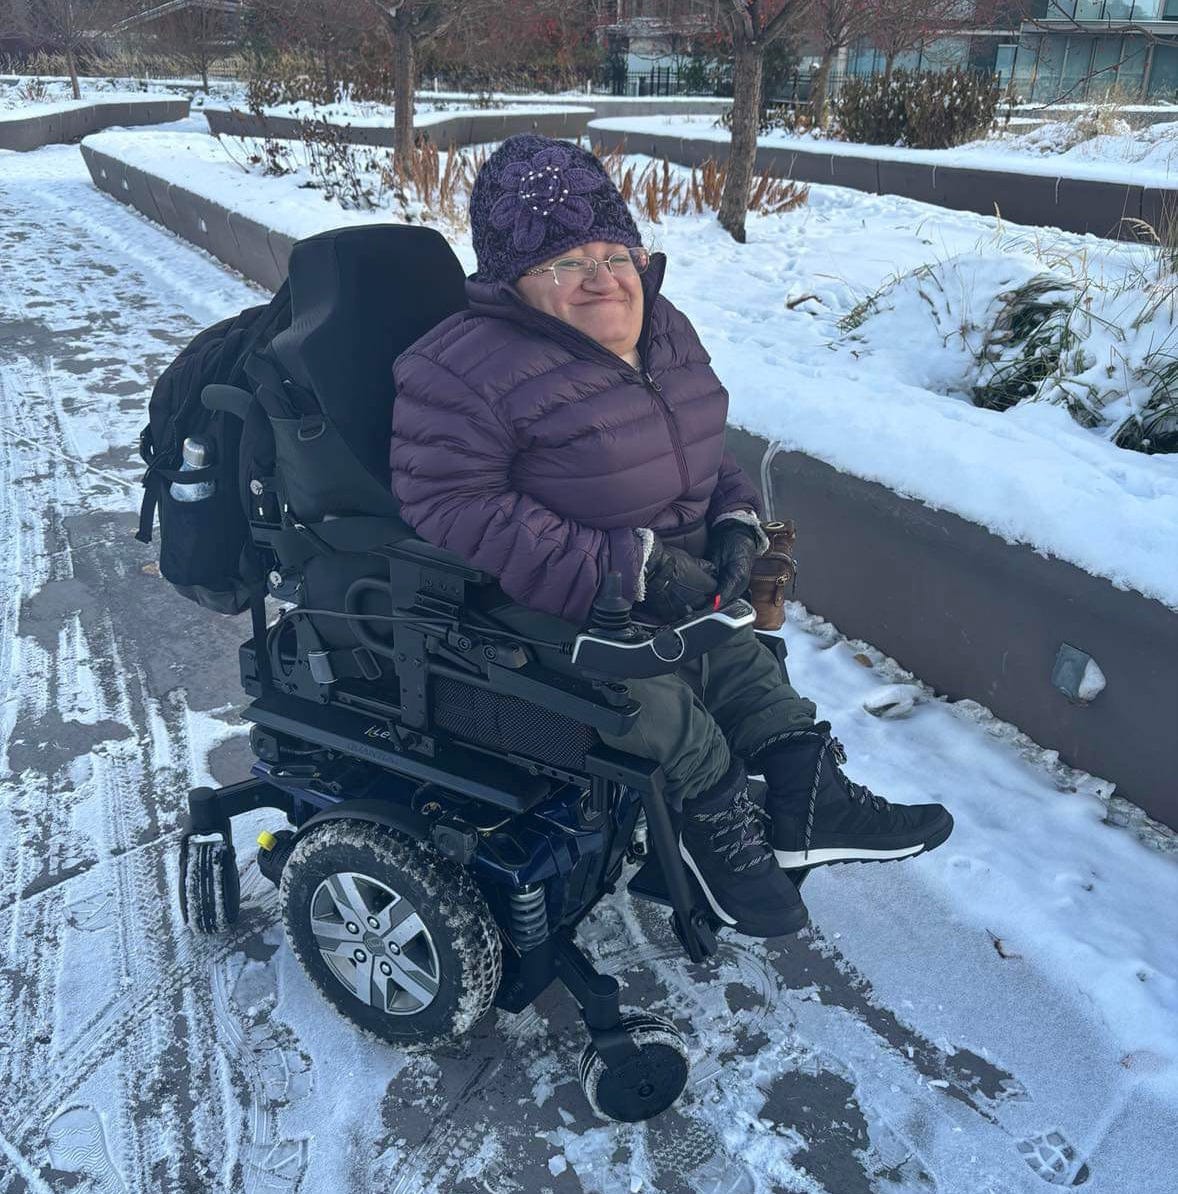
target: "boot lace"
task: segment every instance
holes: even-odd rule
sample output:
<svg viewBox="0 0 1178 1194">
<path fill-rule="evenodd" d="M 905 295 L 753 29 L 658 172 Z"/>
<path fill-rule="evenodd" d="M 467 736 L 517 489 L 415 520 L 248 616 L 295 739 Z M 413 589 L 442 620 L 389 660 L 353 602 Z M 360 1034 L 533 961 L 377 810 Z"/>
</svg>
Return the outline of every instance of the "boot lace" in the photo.
<svg viewBox="0 0 1178 1194">
<path fill-rule="evenodd" d="M 768 849 L 762 817 L 763 811 L 754 802 L 746 789 L 741 789 L 728 806 L 711 813 L 695 814 L 696 820 L 713 828 L 712 846 L 716 854 L 722 858 L 734 872 L 740 873 L 763 861 Z"/>
<path fill-rule="evenodd" d="M 821 746 L 815 762 L 814 772 L 810 790 L 803 850 L 809 852 L 818 791 L 825 756 L 829 751 L 836 771 L 843 783 L 849 799 L 861 806 L 869 801 L 874 811 L 881 812 L 889 808 L 889 802 L 871 791 L 867 786 L 850 780 L 841 769 L 847 761 L 846 750 L 842 743 L 829 732 L 831 728 L 829 722 L 820 722 L 810 728 L 788 732 L 773 739 L 771 745 L 816 737 L 821 738 Z"/>
</svg>

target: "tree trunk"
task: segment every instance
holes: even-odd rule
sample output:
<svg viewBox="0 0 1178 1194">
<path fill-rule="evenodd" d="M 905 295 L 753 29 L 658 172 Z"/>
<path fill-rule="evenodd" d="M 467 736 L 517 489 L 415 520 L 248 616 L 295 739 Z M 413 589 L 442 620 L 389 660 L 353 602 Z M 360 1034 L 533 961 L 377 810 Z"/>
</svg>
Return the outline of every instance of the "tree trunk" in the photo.
<svg viewBox="0 0 1178 1194">
<path fill-rule="evenodd" d="M 67 44 L 66 49 L 66 54 L 67 66 L 70 78 L 73 98 L 78 101 L 82 98 L 81 94 L 74 48 L 71 44 Z"/>
<path fill-rule="evenodd" d="M 413 128 L 414 108 L 413 104 L 414 48 L 407 5 L 402 5 L 392 22 L 394 65 L 394 165 L 397 170 L 404 172 L 412 155 L 413 147 Z"/>
<path fill-rule="evenodd" d="M 756 156 L 763 69 L 763 46 L 755 44 L 735 47 L 733 86 L 734 92 L 729 159 L 718 217 L 720 225 L 740 244 L 746 241 L 745 222 Z"/>
<path fill-rule="evenodd" d="M 883 75 L 885 83 L 891 80 L 896 55 L 896 51 L 888 51 L 885 55 L 885 67 Z"/>
<path fill-rule="evenodd" d="M 813 126 L 822 128 L 826 126 L 828 115 L 828 89 L 830 76 L 837 51 L 836 47 L 826 47 L 814 76 L 811 81 L 811 110 Z"/>
<path fill-rule="evenodd" d="M 200 64 L 200 71 L 203 91 L 207 96 L 209 93 L 209 61 L 207 57 L 202 57 Z"/>
</svg>

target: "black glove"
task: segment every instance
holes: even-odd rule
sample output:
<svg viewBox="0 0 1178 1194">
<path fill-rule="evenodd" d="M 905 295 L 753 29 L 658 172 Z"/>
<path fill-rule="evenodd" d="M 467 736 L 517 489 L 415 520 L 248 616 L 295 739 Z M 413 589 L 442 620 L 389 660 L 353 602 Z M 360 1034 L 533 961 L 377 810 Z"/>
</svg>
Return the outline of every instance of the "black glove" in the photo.
<svg viewBox="0 0 1178 1194">
<path fill-rule="evenodd" d="M 761 552 L 756 530 L 746 522 L 731 517 L 714 523 L 709 534 L 707 557 L 715 565 L 721 606 L 744 594 L 748 588 L 754 561 Z"/>
<path fill-rule="evenodd" d="M 655 535 L 652 548 L 644 569 L 645 583 L 645 595 L 642 603 L 649 613 L 665 622 L 678 620 L 694 610 L 712 604 L 717 588 L 715 571 L 710 563 L 699 560 L 679 548 L 663 545 Z"/>
</svg>

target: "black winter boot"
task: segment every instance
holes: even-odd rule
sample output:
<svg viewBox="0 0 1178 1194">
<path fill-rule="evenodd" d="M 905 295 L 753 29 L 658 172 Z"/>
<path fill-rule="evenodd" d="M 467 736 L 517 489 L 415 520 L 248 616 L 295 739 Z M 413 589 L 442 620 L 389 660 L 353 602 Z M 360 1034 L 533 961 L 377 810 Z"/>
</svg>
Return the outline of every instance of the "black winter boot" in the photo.
<svg viewBox="0 0 1178 1194">
<path fill-rule="evenodd" d="M 785 734 L 757 752 L 755 768 L 762 768 L 768 787 L 766 806 L 773 852 L 780 867 L 789 870 L 839 862 L 900 860 L 935 848 L 949 838 L 954 819 L 941 804 L 894 805 L 847 778 L 839 766 L 847 760 L 842 744 L 830 734 L 830 724 L 822 721 L 811 728 Z"/>
<path fill-rule="evenodd" d="M 808 923 L 808 914 L 795 884 L 777 865 L 765 834 L 764 814 L 750 799 L 743 765 L 736 760 L 723 780 L 693 799 L 685 800 L 683 809 L 672 811 L 680 850 L 690 877 L 698 884 L 713 912 L 724 924 L 742 934 L 755 937 L 773 937 L 796 933 Z"/>
</svg>

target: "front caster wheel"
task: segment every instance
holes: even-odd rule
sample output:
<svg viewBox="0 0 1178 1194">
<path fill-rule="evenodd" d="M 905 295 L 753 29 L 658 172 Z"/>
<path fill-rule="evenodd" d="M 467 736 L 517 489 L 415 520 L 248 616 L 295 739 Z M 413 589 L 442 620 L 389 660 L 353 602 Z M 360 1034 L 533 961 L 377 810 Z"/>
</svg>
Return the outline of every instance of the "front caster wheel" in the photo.
<svg viewBox="0 0 1178 1194">
<path fill-rule="evenodd" d="M 182 847 L 181 866 L 181 906 L 185 921 L 195 932 L 206 935 L 223 932 L 238 920 L 240 901 L 240 883 L 234 847 L 221 840 L 188 842 Z"/>
<path fill-rule="evenodd" d="M 579 1067 L 579 1079 L 592 1108 L 599 1117 L 624 1122 L 636 1122 L 653 1118 L 671 1106 L 683 1091 L 689 1072 L 688 1052 L 683 1036 L 670 1020 L 650 1013 L 633 1013 L 622 1017 L 621 1026 L 632 1038 L 639 1051 L 637 1055 L 619 1065 L 608 1067 L 591 1042 L 583 1051 Z"/>
</svg>

